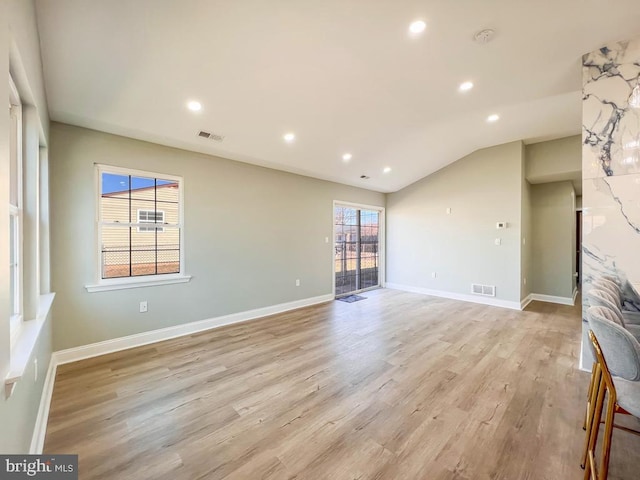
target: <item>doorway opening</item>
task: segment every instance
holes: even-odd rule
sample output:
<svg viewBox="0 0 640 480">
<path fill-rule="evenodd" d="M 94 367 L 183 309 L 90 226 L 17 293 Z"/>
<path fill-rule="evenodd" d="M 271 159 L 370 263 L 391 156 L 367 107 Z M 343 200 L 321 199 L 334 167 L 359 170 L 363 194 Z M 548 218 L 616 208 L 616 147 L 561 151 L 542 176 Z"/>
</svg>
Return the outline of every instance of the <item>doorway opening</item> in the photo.
<svg viewBox="0 0 640 480">
<path fill-rule="evenodd" d="M 381 238 L 382 210 L 342 204 L 334 204 L 334 258 L 335 292 L 336 297 L 342 296 L 381 286 L 380 254 Z"/>
</svg>

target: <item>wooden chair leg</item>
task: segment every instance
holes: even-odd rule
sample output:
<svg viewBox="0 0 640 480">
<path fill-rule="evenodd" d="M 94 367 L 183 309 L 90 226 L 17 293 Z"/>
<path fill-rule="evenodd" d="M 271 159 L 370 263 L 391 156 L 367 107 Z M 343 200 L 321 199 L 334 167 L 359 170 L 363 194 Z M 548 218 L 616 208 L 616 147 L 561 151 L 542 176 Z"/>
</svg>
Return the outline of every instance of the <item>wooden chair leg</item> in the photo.
<svg viewBox="0 0 640 480">
<path fill-rule="evenodd" d="M 591 423 L 592 427 L 590 430 L 589 441 L 587 451 L 588 459 L 586 462 L 584 480 L 590 480 L 592 470 L 595 472 L 594 452 L 596 447 L 600 421 L 602 414 L 604 400 L 606 392 L 606 385 L 601 381 L 598 390 L 594 412 Z"/>
<path fill-rule="evenodd" d="M 594 424 L 593 422 L 598 392 L 601 386 L 602 374 L 600 366 L 596 363 L 594 363 L 591 381 L 590 380 L 589 395 L 584 423 L 586 431 L 582 458 L 580 464 L 581 468 L 585 468 L 587 463 L 590 437 L 592 428 L 594 428 Z M 597 424 L 595 428 L 599 428 Z"/>
</svg>

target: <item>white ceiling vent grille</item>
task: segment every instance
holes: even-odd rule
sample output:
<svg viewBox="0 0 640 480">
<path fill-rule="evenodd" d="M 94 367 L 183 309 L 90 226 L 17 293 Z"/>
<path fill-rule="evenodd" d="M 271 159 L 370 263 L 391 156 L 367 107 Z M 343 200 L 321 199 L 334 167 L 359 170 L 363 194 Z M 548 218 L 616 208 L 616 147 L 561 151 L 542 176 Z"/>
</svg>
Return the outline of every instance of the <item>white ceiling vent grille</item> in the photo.
<svg viewBox="0 0 640 480">
<path fill-rule="evenodd" d="M 222 135 L 217 134 L 204 131 L 199 131 L 197 135 L 199 137 L 200 137 L 212 140 L 217 142 L 221 142 L 226 138 Z"/>
<path fill-rule="evenodd" d="M 495 297 L 495 286 L 489 285 L 472 284 L 471 294 L 472 293 L 478 295 L 488 296 Z"/>
</svg>

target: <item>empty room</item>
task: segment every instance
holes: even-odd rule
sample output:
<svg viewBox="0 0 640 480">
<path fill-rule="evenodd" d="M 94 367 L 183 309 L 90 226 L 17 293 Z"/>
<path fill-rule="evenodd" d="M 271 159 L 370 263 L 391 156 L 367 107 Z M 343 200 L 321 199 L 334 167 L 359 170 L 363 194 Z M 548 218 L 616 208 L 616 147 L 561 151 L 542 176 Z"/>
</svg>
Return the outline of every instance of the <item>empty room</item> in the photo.
<svg viewBox="0 0 640 480">
<path fill-rule="evenodd" d="M 5 380 L 0 406 L 0 478 L 118 479 L 483 480 L 636 480 L 640 477 L 640 3 L 635 0 L 484 0 L 324 0 L 0 0 L 0 94 L 9 106 L 0 117 L 0 270 L 0 376 Z"/>
</svg>

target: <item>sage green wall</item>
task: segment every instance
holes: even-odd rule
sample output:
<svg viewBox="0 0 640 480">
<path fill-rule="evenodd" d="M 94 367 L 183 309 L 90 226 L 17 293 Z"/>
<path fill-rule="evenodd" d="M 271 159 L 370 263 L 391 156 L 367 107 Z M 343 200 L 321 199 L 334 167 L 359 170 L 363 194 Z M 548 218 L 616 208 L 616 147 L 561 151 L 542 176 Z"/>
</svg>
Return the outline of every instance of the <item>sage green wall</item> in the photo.
<svg viewBox="0 0 640 480">
<path fill-rule="evenodd" d="M 0 2 L 0 98 L 9 99 L 8 79 L 11 63 L 11 73 L 19 89 L 23 104 L 37 110 L 38 122 L 46 142 L 48 130 L 48 117 L 43 82 L 34 2 L 30 0 L 9 0 Z M 47 318 L 24 376 L 18 381 L 10 398 L 6 399 L 3 392 L 0 398 L 0 453 L 28 453 L 40 401 L 45 377 L 51 355 L 51 318 Z M 9 243 L 8 222 L 4 221 L 0 223 L 0 378 L 4 379 L 9 366 L 10 357 L 9 340 Z M 9 187 L 9 122 L 6 114 L 0 116 L 0 191 L 3 197 L 0 201 L 0 218 L 8 219 Z M 33 358 L 38 358 L 38 380 L 35 381 Z M 33 239 L 27 247 L 33 245 Z M 32 271 L 24 274 L 31 275 Z"/>
<path fill-rule="evenodd" d="M 528 295 L 532 293 L 532 258 L 533 254 L 532 243 L 532 234 L 533 224 L 532 217 L 533 213 L 532 198 L 532 187 L 523 176 L 522 181 L 522 221 L 521 244 L 521 300 L 525 299 Z"/>
<path fill-rule="evenodd" d="M 580 178 L 582 170 L 582 140 L 580 135 L 576 135 L 555 140 L 526 145 L 526 178 L 532 184 L 553 182 L 569 180 L 573 178 Z"/>
<path fill-rule="evenodd" d="M 532 185 L 532 196 L 533 272 L 533 293 L 567 298 L 571 298 L 575 284 L 575 278 L 573 274 L 575 270 L 575 193 L 571 182 L 565 181 L 536 185 Z"/>
<path fill-rule="evenodd" d="M 401 190 L 387 195 L 387 282 L 390 284 L 469 295 L 472 283 L 496 285 L 496 299 L 521 303 L 521 244 L 522 188 L 524 172 L 524 151 L 522 142 L 513 142 L 477 151 Z M 495 224 L 500 221 L 508 222 L 508 229 L 498 230 Z M 502 245 L 494 245 L 495 238 L 501 238 Z M 437 277 L 432 279 L 432 272 L 436 272 Z M 447 214 L 447 208 L 451 208 L 451 214 Z"/>
<path fill-rule="evenodd" d="M 384 194 L 144 142 L 62 124 L 51 123 L 51 223 L 52 289 L 56 291 L 54 345 L 58 350 L 218 316 L 332 293 L 333 260 L 333 200 L 339 200 L 379 206 L 385 206 Z M 186 273 L 194 277 L 189 283 L 93 293 L 88 293 L 83 286 L 96 282 L 96 191 L 94 162 L 182 176 L 184 180 L 185 241 Z M 148 301 L 148 313 L 138 313 L 141 300 Z M 294 286 L 296 278 L 301 279 L 301 287 Z"/>
</svg>

